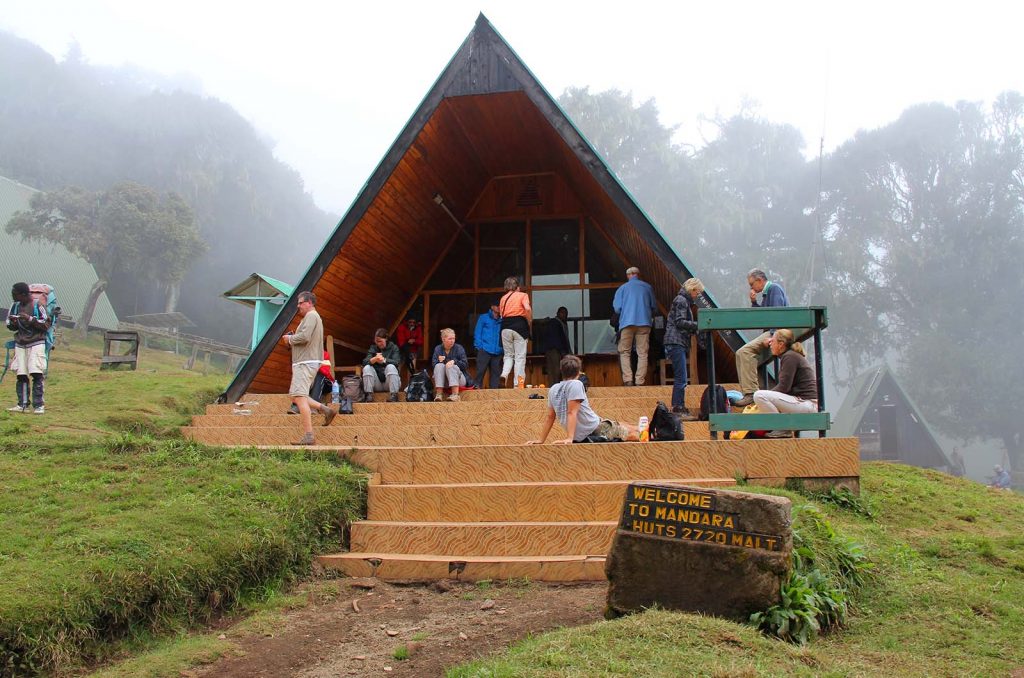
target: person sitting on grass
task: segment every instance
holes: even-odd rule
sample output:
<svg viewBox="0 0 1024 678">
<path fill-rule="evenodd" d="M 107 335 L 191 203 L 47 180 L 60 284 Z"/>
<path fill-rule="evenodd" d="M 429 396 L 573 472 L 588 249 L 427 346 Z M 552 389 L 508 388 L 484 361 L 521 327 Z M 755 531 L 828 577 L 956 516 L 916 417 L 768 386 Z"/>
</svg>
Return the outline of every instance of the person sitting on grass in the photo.
<svg viewBox="0 0 1024 678">
<path fill-rule="evenodd" d="M 549 391 L 549 406 L 541 435 L 538 439 L 527 441 L 527 444 L 544 444 L 556 419 L 568 433 L 568 438 L 552 441 L 558 445 L 584 441 L 590 436 L 627 441 L 639 441 L 639 431 L 637 427 L 606 419 L 601 419 L 590 406 L 584 384 L 579 380 L 582 364 L 579 357 L 570 354 L 563 357 L 560 363 L 561 381 L 551 387 Z"/>
<path fill-rule="evenodd" d="M 1010 489 L 1012 481 L 1010 474 L 1005 468 L 1000 465 L 994 465 L 993 470 L 994 474 L 991 479 L 990 487 L 997 489 Z"/>
<path fill-rule="evenodd" d="M 789 329 L 777 329 L 770 340 L 770 348 L 772 355 L 779 359 L 779 369 L 777 383 L 772 390 L 756 390 L 752 398 L 760 413 L 811 413 L 817 411 L 818 392 L 815 372 L 806 359 L 804 349 Z M 772 430 L 765 435 L 769 438 L 779 438 L 792 437 L 792 431 Z"/>
<path fill-rule="evenodd" d="M 433 378 L 435 389 L 435 401 L 443 401 L 443 391 L 446 386 L 450 388 L 449 401 L 456 401 L 460 399 L 459 393 L 460 387 L 466 386 L 470 381 L 468 373 L 468 359 L 464 348 L 455 341 L 456 336 L 454 330 L 447 328 L 440 330 L 442 343 L 436 346 L 433 352 L 431 363 L 433 364 Z"/>
</svg>

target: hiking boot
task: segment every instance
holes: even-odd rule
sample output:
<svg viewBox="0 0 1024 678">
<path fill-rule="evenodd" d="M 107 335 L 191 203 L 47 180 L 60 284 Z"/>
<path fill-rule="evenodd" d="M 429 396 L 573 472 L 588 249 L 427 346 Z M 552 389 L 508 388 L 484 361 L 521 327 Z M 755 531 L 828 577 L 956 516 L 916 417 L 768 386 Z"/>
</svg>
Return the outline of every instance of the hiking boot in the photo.
<svg viewBox="0 0 1024 678">
<path fill-rule="evenodd" d="M 315 441 L 314 437 L 312 433 L 305 433 L 301 439 L 290 444 L 298 446 L 300 445 L 305 446 L 314 445 Z"/>
<path fill-rule="evenodd" d="M 460 396 L 457 392 L 453 392 L 450 396 L 449 394 L 448 400 L 452 402 L 457 402 L 460 400 Z"/>
<path fill-rule="evenodd" d="M 786 430 L 773 430 L 769 431 L 765 434 L 765 438 L 771 438 L 775 439 L 782 438 L 789 438 L 793 437 L 793 432 Z"/>
<path fill-rule="evenodd" d="M 291 415 L 296 415 L 300 414 L 298 409 L 296 405 L 293 404 L 286 413 L 286 414 Z"/>
<path fill-rule="evenodd" d="M 324 420 L 322 425 L 326 427 L 330 425 L 339 412 L 339 408 L 335 406 L 325 406 L 323 412 Z"/>
<path fill-rule="evenodd" d="M 14 413 L 15 412 L 19 412 L 24 413 L 28 407 L 20 405 L 16 405 L 5 409 L 6 411 Z"/>
<path fill-rule="evenodd" d="M 698 417 L 694 415 L 688 410 L 685 408 L 680 408 L 680 411 L 677 413 L 681 422 L 691 422 L 698 421 Z M 672 410 L 675 412 L 675 409 Z"/>
<path fill-rule="evenodd" d="M 37 415 L 41 415 L 46 413 L 45 412 L 44 406 L 40 406 L 35 408 L 33 413 Z M 27 412 L 27 407 L 26 410 Z"/>
<path fill-rule="evenodd" d="M 397 402 L 399 401 L 399 397 L 397 393 L 392 393 L 387 397 L 387 402 Z"/>
<path fill-rule="evenodd" d="M 754 403 L 753 394 L 744 394 L 741 399 L 731 404 L 733 408 L 744 408 Z"/>
<path fill-rule="evenodd" d="M 364 402 L 366 403 L 370 403 L 374 402 L 374 397 L 373 393 L 366 393 L 364 396 Z"/>
<path fill-rule="evenodd" d="M 434 401 L 435 402 L 439 402 L 443 401 L 443 391 L 439 390 L 435 392 Z"/>
</svg>

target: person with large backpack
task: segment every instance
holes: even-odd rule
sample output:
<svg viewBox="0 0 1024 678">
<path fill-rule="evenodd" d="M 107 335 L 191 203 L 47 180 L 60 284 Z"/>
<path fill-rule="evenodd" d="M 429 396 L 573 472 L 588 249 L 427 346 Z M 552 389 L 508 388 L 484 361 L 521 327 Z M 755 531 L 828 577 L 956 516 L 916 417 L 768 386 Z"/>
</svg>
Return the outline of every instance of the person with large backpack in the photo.
<svg viewBox="0 0 1024 678">
<path fill-rule="evenodd" d="M 33 298 L 28 283 L 18 282 L 12 286 L 13 304 L 8 312 L 7 327 L 14 332 L 13 346 L 14 356 L 9 368 L 17 375 L 16 383 L 17 405 L 6 409 L 12 412 L 27 412 L 31 406 L 35 414 L 41 415 L 45 413 L 44 396 L 44 385 L 49 348 L 52 343 L 49 338 L 53 320 L 45 304 Z M 31 375 L 31 393 L 28 387 Z"/>
</svg>

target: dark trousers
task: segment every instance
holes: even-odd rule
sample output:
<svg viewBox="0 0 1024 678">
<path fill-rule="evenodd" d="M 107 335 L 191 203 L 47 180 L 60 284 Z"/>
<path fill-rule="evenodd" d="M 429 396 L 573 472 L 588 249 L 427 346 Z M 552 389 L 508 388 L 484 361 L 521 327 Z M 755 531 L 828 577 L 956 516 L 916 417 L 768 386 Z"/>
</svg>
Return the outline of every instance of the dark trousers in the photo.
<svg viewBox="0 0 1024 678">
<path fill-rule="evenodd" d="M 29 377 L 25 375 L 17 375 L 16 384 L 16 391 L 19 406 L 26 407 L 32 406 L 37 408 L 44 406 L 44 382 L 45 376 L 40 373 L 33 373 L 31 385 L 31 399 L 30 395 Z"/>
<path fill-rule="evenodd" d="M 560 361 L 566 354 L 557 349 L 550 349 L 545 352 L 546 364 L 546 370 L 548 378 L 548 386 L 552 385 L 561 381 L 560 366 Z"/>
<path fill-rule="evenodd" d="M 676 344 L 669 344 L 664 347 L 666 355 L 671 362 L 673 367 L 673 386 L 671 400 L 672 407 L 685 407 L 685 390 L 688 380 L 687 347 Z"/>
<path fill-rule="evenodd" d="M 502 368 L 502 354 L 492 354 L 482 349 L 477 349 L 476 362 L 477 366 L 475 383 L 478 388 L 483 388 L 483 381 L 485 372 L 490 371 L 489 388 L 495 389 L 500 387 L 500 375 Z"/>
<path fill-rule="evenodd" d="M 414 347 L 410 347 L 408 345 L 400 348 L 402 363 L 407 366 L 410 376 L 415 373 L 415 361 L 418 350 Z"/>
</svg>

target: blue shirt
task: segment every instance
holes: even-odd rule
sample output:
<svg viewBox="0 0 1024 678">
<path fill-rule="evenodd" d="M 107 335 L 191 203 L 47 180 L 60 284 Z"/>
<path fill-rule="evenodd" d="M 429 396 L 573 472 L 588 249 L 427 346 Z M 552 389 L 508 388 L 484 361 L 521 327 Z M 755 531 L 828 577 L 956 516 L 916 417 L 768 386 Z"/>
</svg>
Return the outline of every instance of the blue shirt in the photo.
<svg viewBox="0 0 1024 678">
<path fill-rule="evenodd" d="M 651 326 L 651 319 L 656 309 L 655 300 L 652 287 L 638 277 L 634 277 L 617 289 L 613 301 L 613 310 L 620 314 L 619 321 L 619 328 L 634 326 Z"/>
<path fill-rule="evenodd" d="M 479 316 L 474 333 L 474 348 L 485 351 L 492 356 L 497 355 L 502 355 L 503 351 L 501 343 L 501 318 L 494 318 L 491 312 L 487 311 Z"/>
<path fill-rule="evenodd" d="M 762 292 L 762 300 L 760 304 L 756 300 L 751 302 L 752 307 L 788 307 L 788 299 L 784 290 L 781 285 L 768 281 Z"/>
</svg>

